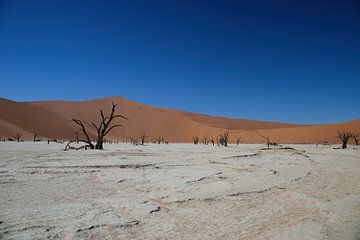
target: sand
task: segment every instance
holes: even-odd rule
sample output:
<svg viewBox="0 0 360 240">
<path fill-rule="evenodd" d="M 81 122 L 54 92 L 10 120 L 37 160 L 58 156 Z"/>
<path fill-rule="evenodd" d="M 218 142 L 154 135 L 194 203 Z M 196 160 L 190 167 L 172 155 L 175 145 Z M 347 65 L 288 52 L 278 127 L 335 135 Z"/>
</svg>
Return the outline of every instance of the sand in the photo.
<svg viewBox="0 0 360 240">
<path fill-rule="evenodd" d="M 264 145 L 245 145 L 224 147 L 184 144 L 134 146 L 125 144 L 106 144 L 104 151 L 96 150 L 63 151 L 64 144 L 1 142 L 0 150 L 0 238 L 5 239 L 280 239 L 329 239 L 354 240 L 360 238 L 360 149 L 353 146 L 346 150 L 336 149 L 329 145 L 287 145 L 267 150 Z"/>
<path fill-rule="evenodd" d="M 0 139 L 11 138 L 19 132 L 23 133 L 23 139 L 32 140 L 34 132 L 43 139 L 64 139 L 69 140 L 75 138 L 75 131 L 79 131 L 78 126 L 71 122 L 71 118 L 80 118 L 87 127 L 90 137 L 96 140 L 96 130 L 91 126 L 91 122 L 99 122 L 100 117 L 99 109 L 103 109 L 106 114 L 110 110 L 112 101 L 118 105 L 118 112 L 129 118 L 129 120 L 117 119 L 113 124 L 122 124 L 123 128 L 116 128 L 106 137 L 111 140 L 138 139 L 140 134 L 147 132 L 150 140 L 154 141 L 160 136 L 170 142 L 192 142 L 193 136 L 216 138 L 225 128 L 230 130 L 230 142 L 235 143 L 237 137 L 241 136 L 241 143 L 264 143 L 262 136 L 270 136 L 272 142 L 283 143 L 314 143 L 319 142 L 338 143 L 337 131 L 345 129 L 356 133 L 360 132 L 360 119 L 344 123 L 330 124 L 307 125 L 291 124 L 229 118 L 217 117 L 150 106 L 132 101 L 119 97 L 108 98 L 77 102 L 63 101 L 21 102 L 16 102 L 0 98 Z"/>
</svg>

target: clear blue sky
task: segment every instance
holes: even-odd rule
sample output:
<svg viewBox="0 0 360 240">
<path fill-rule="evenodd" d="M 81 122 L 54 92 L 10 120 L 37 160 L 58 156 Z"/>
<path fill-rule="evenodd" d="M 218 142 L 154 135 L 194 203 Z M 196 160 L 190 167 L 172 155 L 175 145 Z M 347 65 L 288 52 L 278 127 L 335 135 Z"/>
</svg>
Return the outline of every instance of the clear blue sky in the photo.
<svg viewBox="0 0 360 240">
<path fill-rule="evenodd" d="M 118 95 L 147 104 L 229 117 L 299 123 L 331 123 L 360 118 L 360 2 L 356 0 L 308 0 L 296 1 L 290 0 L 186 1 L 144 1 L 136 0 L 120 1 L 32 0 L 0 0 L 0 97 L 21 101 L 62 99 L 67 100 L 84 100 Z"/>
</svg>

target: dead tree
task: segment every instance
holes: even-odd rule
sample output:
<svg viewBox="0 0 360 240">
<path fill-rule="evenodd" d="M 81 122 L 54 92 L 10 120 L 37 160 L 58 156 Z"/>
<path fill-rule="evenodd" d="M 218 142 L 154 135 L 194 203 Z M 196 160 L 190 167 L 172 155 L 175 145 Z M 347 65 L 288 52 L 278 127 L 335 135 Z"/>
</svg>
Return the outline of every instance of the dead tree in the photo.
<svg viewBox="0 0 360 240">
<path fill-rule="evenodd" d="M 196 146 L 197 145 L 199 141 L 199 137 L 197 136 L 193 136 L 193 142 Z"/>
<path fill-rule="evenodd" d="M 266 140 L 267 148 L 270 148 L 270 144 L 271 146 L 272 144 L 269 137 L 267 136 L 268 137 L 262 136 L 262 138 L 264 138 Z"/>
<path fill-rule="evenodd" d="M 356 146 L 360 145 L 359 144 L 360 133 L 355 133 L 357 134 L 353 134 L 352 137 L 354 139 L 355 143 Z"/>
<path fill-rule="evenodd" d="M 220 145 L 227 147 L 228 146 L 229 132 L 231 131 L 227 130 L 222 133 L 220 133 L 219 137 L 219 141 Z"/>
<path fill-rule="evenodd" d="M 116 110 L 117 104 L 112 103 L 112 107 L 111 111 L 110 116 L 105 116 L 101 108 L 100 110 L 101 122 L 98 126 L 93 122 L 92 121 L 92 126 L 96 129 L 97 133 L 97 138 L 95 146 L 94 145 L 91 140 L 88 133 L 87 132 L 85 127 L 81 120 L 73 118 L 74 119 L 71 120 L 81 127 L 80 128 L 81 132 L 82 132 L 86 139 L 84 140 L 79 140 L 79 142 L 83 142 L 87 143 L 88 147 L 91 149 L 103 149 L 103 145 L 105 136 L 112 130 L 117 127 L 122 127 L 122 125 L 118 124 L 113 125 L 111 126 L 112 121 L 117 118 L 122 118 L 127 120 L 129 119 L 124 116 L 115 114 Z"/>
<path fill-rule="evenodd" d="M 204 145 L 208 145 L 209 141 L 207 137 L 205 136 L 203 136 L 202 141 L 202 142 Z"/>
<path fill-rule="evenodd" d="M 33 133 L 33 142 L 35 142 L 40 141 L 40 140 L 37 133 Z"/>
<path fill-rule="evenodd" d="M 239 145 L 240 144 L 241 136 L 238 136 L 236 139 L 236 144 Z"/>
<path fill-rule="evenodd" d="M 215 145 L 215 141 L 213 137 L 209 140 L 211 142 L 213 146 Z"/>
<path fill-rule="evenodd" d="M 17 132 L 15 136 L 12 136 L 17 140 L 15 141 L 20 142 L 22 137 L 22 133 L 20 132 L 18 132 L 18 134 Z"/>
<path fill-rule="evenodd" d="M 157 138 L 157 143 L 160 144 L 165 140 L 160 136 Z"/>
<path fill-rule="evenodd" d="M 338 136 L 342 142 L 342 149 L 346 149 L 347 147 L 348 140 L 354 135 L 350 132 L 346 130 L 342 130 L 337 132 Z"/>
<path fill-rule="evenodd" d="M 145 142 L 147 137 L 148 137 L 147 132 L 145 132 L 141 134 L 140 134 L 139 138 L 140 136 L 140 141 L 141 145 L 144 145 Z"/>
<path fill-rule="evenodd" d="M 75 123 L 80 126 L 80 131 L 82 132 L 86 139 L 84 140 L 80 140 L 79 138 L 79 142 L 83 142 L 87 144 L 86 146 L 87 146 L 91 149 L 95 149 L 95 147 L 91 140 L 91 138 L 90 138 L 82 121 L 78 119 L 73 118 L 72 121 Z"/>
</svg>

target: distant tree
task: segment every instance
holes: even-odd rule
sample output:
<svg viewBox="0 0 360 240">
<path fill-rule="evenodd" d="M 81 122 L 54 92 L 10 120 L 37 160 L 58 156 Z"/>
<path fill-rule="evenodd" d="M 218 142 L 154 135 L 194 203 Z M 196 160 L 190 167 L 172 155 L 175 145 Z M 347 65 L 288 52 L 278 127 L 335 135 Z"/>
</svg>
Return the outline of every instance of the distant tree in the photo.
<svg viewBox="0 0 360 240">
<path fill-rule="evenodd" d="M 229 130 L 225 130 L 225 131 L 219 134 L 219 141 L 220 145 L 227 147 L 228 145 L 229 134 L 230 132 Z"/>
<path fill-rule="evenodd" d="M 145 142 L 147 137 L 148 137 L 147 132 L 143 132 L 145 133 L 140 134 L 140 144 L 143 145 L 144 145 Z"/>
<path fill-rule="evenodd" d="M 354 135 L 350 132 L 346 130 L 341 130 L 343 131 L 339 131 L 337 132 L 338 136 L 338 139 L 339 137 L 342 143 L 342 149 L 346 149 L 347 147 L 348 140 Z"/>
<path fill-rule="evenodd" d="M 196 146 L 197 145 L 199 141 L 199 137 L 197 136 L 193 136 L 193 142 Z"/>
<path fill-rule="evenodd" d="M 14 137 L 18 143 L 19 142 L 20 142 L 22 137 L 22 133 L 21 132 L 17 132 Z"/>
<path fill-rule="evenodd" d="M 209 140 L 211 142 L 213 146 L 215 145 L 215 141 L 213 137 Z"/>
<path fill-rule="evenodd" d="M 204 145 L 208 145 L 209 141 L 207 137 L 205 136 L 203 136 L 202 141 L 202 142 Z"/>
<path fill-rule="evenodd" d="M 357 147 L 359 144 L 360 133 L 356 133 L 352 135 L 353 138 Z"/>
<path fill-rule="evenodd" d="M 238 136 L 236 139 L 236 144 L 239 145 L 240 144 L 241 136 Z"/>
<path fill-rule="evenodd" d="M 160 144 L 163 142 L 164 142 L 164 140 L 160 135 L 157 139 L 157 143 Z"/>
<path fill-rule="evenodd" d="M 262 136 L 266 141 L 267 147 L 268 148 L 270 148 L 270 145 L 272 145 L 272 142 L 271 142 L 269 137 L 267 136 L 268 137 Z"/>
<path fill-rule="evenodd" d="M 37 133 L 33 133 L 33 142 L 35 142 L 40 141 L 40 140 Z"/>
<path fill-rule="evenodd" d="M 123 126 L 119 124 L 111 125 L 112 121 L 117 118 L 122 118 L 128 120 L 125 116 L 114 113 L 116 112 L 117 104 L 112 103 L 112 107 L 110 115 L 105 117 L 104 113 L 103 113 L 102 109 L 100 109 L 101 121 L 99 125 L 97 125 L 93 122 L 91 123 L 94 128 L 96 129 L 97 133 L 97 138 L 95 146 L 94 145 L 91 140 L 82 121 L 78 119 L 73 118 L 72 121 L 78 125 L 80 126 L 80 131 L 82 132 L 86 139 L 84 140 L 78 140 L 81 142 L 85 142 L 91 150 L 92 149 L 103 149 L 103 145 L 105 136 L 112 130 L 117 127 L 121 127 Z"/>
</svg>

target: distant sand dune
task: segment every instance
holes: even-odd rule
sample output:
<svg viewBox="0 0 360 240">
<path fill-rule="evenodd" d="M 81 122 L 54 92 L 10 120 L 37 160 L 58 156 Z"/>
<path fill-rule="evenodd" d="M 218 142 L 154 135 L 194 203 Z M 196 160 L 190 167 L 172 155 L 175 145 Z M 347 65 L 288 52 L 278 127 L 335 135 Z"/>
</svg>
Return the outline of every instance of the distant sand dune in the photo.
<svg viewBox="0 0 360 240">
<path fill-rule="evenodd" d="M 333 143 L 338 142 L 336 135 L 337 130 L 344 129 L 360 132 L 360 120 L 336 124 L 304 125 L 237 119 L 225 118 L 149 106 L 128 100 L 121 97 L 113 97 L 101 99 L 77 102 L 55 101 L 25 102 L 17 102 L 5 99 L 0 99 L 0 138 L 9 138 L 17 132 L 22 132 L 25 139 L 31 139 L 34 132 L 43 138 L 68 139 L 74 138 L 77 127 L 70 121 L 72 117 L 77 117 L 86 122 L 91 136 L 95 136 L 94 129 L 90 127 L 91 121 L 99 121 L 98 109 L 109 110 L 112 102 L 117 103 L 122 114 L 128 117 L 130 121 L 118 120 L 124 127 L 115 129 L 107 138 L 111 139 L 120 139 L 137 138 L 140 133 L 147 131 L 152 141 L 160 136 L 171 142 L 190 142 L 194 135 L 214 137 L 224 129 L 231 129 L 230 140 L 234 142 L 236 136 L 241 135 L 243 143 L 258 143 L 263 142 L 261 135 L 269 136 L 274 141 L 280 143 L 305 143 L 326 142 Z"/>
</svg>

